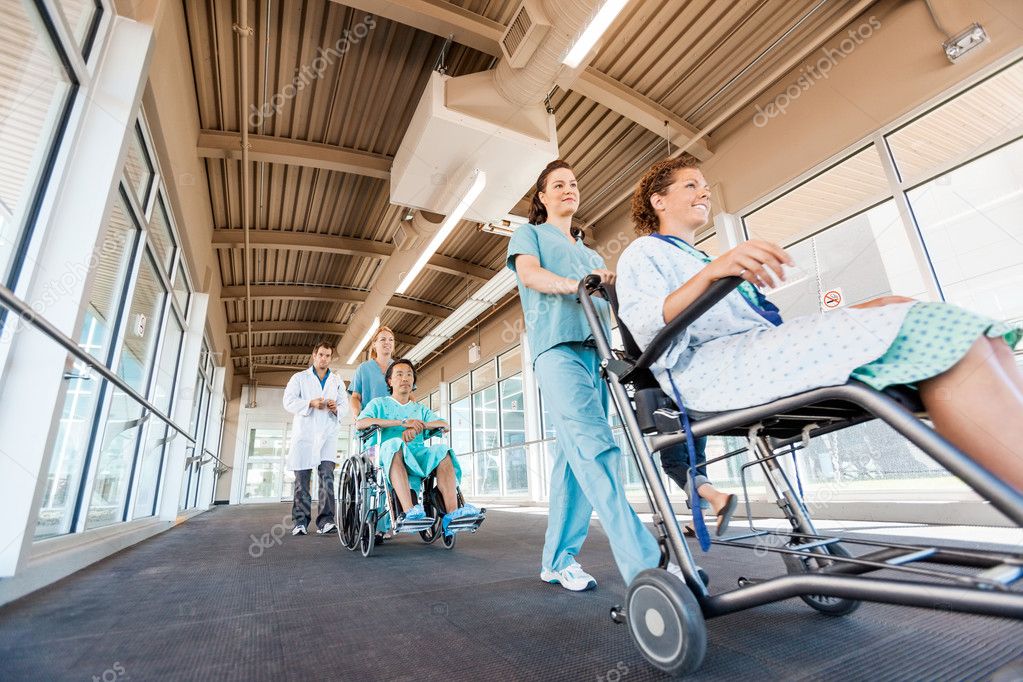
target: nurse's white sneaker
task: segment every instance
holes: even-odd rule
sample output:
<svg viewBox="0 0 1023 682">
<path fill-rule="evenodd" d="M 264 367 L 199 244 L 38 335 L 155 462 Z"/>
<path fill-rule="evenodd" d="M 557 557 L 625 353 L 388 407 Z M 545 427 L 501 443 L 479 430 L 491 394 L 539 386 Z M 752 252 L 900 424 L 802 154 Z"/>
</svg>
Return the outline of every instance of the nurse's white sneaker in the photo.
<svg viewBox="0 0 1023 682">
<path fill-rule="evenodd" d="M 296 525 L 293 529 L 291 534 L 294 536 L 303 535 L 307 535 L 306 527 L 304 526 Z"/>
<path fill-rule="evenodd" d="M 336 525 L 332 522 L 328 522 L 321 528 L 317 530 L 317 535 L 326 535 L 331 533 L 335 531 Z"/>
<path fill-rule="evenodd" d="M 589 574 L 585 572 L 577 562 L 574 562 L 560 571 L 544 569 L 540 573 L 541 580 L 550 583 L 560 584 L 566 589 L 573 591 L 584 591 L 592 589 L 597 586 L 596 580 Z"/>
</svg>

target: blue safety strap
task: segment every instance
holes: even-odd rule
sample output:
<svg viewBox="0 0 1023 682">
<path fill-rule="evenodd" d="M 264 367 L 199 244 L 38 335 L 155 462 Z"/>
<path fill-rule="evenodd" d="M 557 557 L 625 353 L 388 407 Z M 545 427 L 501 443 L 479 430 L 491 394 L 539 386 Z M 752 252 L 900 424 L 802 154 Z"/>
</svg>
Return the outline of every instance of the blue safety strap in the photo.
<svg viewBox="0 0 1023 682">
<path fill-rule="evenodd" d="M 755 287 L 744 280 L 737 289 L 743 299 L 751 308 L 756 313 L 775 326 L 781 325 L 783 321 L 778 308 L 772 303 Z M 676 236 L 653 233 L 649 235 L 674 246 L 705 263 L 710 263 L 712 259 L 708 255 L 689 244 L 684 240 Z"/>
<path fill-rule="evenodd" d="M 669 371 L 668 376 L 673 390 L 675 401 L 680 411 L 686 438 L 689 462 L 689 476 L 690 504 L 693 516 L 693 524 L 701 549 L 705 552 L 709 551 L 711 544 L 710 536 L 702 513 L 701 502 L 696 483 L 697 469 L 695 442 L 691 432 L 690 422 L 678 389 Z"/>
</svg>

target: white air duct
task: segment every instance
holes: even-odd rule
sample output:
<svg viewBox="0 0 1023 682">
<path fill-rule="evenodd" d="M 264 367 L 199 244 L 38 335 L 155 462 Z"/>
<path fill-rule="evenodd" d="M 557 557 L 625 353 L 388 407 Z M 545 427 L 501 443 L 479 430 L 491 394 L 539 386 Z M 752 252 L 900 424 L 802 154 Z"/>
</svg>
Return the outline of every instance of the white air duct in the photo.
<svg viewBox="0 0 1023 682">
<path fill-rule="evenodd" d="M 447 214 L 456 201 L 457 183 L 472 167 L 482 169 L 489 179 L 486 190 L 467 212 L 466 218 L 486 223 L 507 214 L 528 190 L 544 165 L 558 157 L 555 119 L 547 110 L 544 99 L 556 84 L 567 88 L 585 67 L 585 61 L 575 69 L 569 69 L 561 62 L 601 5 L 599 0 L 524 0 L 514 17 L 522 26 L 510 26 L 503 39 L 511 56 L 501 59 L 494 70 L 453 78 L 433 73 L 398 151 L 391 170 L 391 203 Z"/>
</svg>

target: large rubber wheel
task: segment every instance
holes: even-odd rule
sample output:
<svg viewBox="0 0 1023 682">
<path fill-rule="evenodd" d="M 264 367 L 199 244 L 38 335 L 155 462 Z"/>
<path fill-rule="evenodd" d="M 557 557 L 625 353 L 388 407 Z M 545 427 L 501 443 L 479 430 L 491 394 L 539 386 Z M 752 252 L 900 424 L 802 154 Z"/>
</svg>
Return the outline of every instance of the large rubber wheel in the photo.
<svg viewBox="0 0 1023 682">
<path fill-rule="evenodd" d="M 442 517 L 444 512 L 442 503 L 438 504 L 438 500 L 439 494 L 435 488 L 423 494 L 423 500 L 424 510 L 427 516 L 435 516 L 435 521 L 431 528 L 419 532 L 419 534 L 423 542 L 430 544 L 434 543 L 441 534 L 441 527 Z"/>
<path fill-rule="evenodd" d="M 698 669 L 706 653 L 707 633 L 705 621 L 697 600 L 683 582 L 663 569 L 648 569 L 641 572 L 631 583 L 626 599 L 625 610 L 630 637 L 645 659 L 653 666 L 670 675 L 685 675 Z"/>
<path fill-rule="evenodd" d="M 450 535 L 443 535 L 443 546 L 449 550 L 454 548 L 457 535 L 454 532 Z"/>
<path fill-rule="evenodd" d="M 857 600 L 819 595 L 801 595 L 800 599 L 812 608 L 823 614 L 836 617 L 848 615 L 858 609 L 862 602 Z M 805 557 L 788 554 L 783 554 L 782 557 L 789 574 L 818 573 L 820 564 L 832 564 L 825 558 L 818 559 L 811 557 Z M 836 542 L 823 548 L 831 555 L 847 557 L 851 556 L 845 548 Z"/>
<path fill-rule="evenodd" d="M 376 521 L 377 515 L 376 511 L 372 511 L 367 515 L 367 519 L 362 523 L 360 531 L 359 543 L 360 551 L 364 557 L 369 557 L 373 550 L 376 538 Z"/>
<path fill-rule="evenodd" d="M 361 526 L 357 503 L 358 495 L 357 478 L 355 474 L 356 464 L 353 459 L 349 459 L 343 464 L 338 486 L 338 519 L 339 523 L 338 534 L 342 545 L 349 550 L 354 550 L 357 544 L 358 531 Z"/>
</svg>

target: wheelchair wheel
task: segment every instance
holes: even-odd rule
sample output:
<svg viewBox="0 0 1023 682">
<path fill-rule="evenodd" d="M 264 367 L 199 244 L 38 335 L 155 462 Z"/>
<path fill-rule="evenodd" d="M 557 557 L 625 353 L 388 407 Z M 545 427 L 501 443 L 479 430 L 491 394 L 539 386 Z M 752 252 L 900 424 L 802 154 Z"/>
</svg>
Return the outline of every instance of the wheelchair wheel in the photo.
<svg viewBox="0 0 1023 682">
<path fill-rule="evenodd" d="M 800 595 L 801 600 L 815 610 L 823 614 L 836 617 L 848 615 L 858 609 L 861 603 L 860 601 L 822 595 Z M 782 557 L 789 574 L 808 573 L 813 573 L 819 570 L 815 565 L 822 562 L 828 564 L 833 563 L 824 558 L 818 560 L 809 556 L 805 557 L 788 554 L 783 554 Z M 847 557 L 851 556 L 847 550 L 838 543 L 834 543 L 824 548 L 828 553 L 837 556 Z"/>
<path fill-rule="evenodd" d="M 427 516 L 435 516 L 435 522 L 431 528 L 419 532 L 419 534 L 423 542 L 427 544 L 432 544 L 442 535 L 441 526 L 444 512 L 442 503 L 438 504 L 438 493 L 435 488 L 424 493 L 423 498 L 423 502 L 424 510 Z"/>
<path fill-rule="evenodd" d="M 350 550 L 354 550 L 357 544 L 357 534 L 360 524 L 357 501 L 357 493 L 358 489 L 355 463 L 354 459 L 347 459 L 343 465 L 339 480 L 338 501 L 338 534 L 342 545 Z"/>
<path fill-rule="evenodd" d="M 645 659 L 653 666 L 670 675 L 684 675 L 695 671 L 701 664 L 706 651 L 707 633 L 704 617 L 696 598 L 683 582 L 663 569 L 648 569 L 641 572 L 629 586 L 625 607 L 626 619 L 631 639 Z"/>
<path fill-rule="evenodd" d="M 455 532 L 450 535 L 444 535 L 441 533 L 443 536 L 443 544 L 445 548 L 449 550 L 454 548 L 455 544 L 456 536 Z"/>
<path fill-rule="evenodd" d="M 367 519 L 360 525 L 359 542 L 360 551 L 364 557 L 368 557 L 372 552 L 375 544 L 376 536 L 376 525 L 377 511 L 372 511 L 367 515 Z"/>
</svg>

